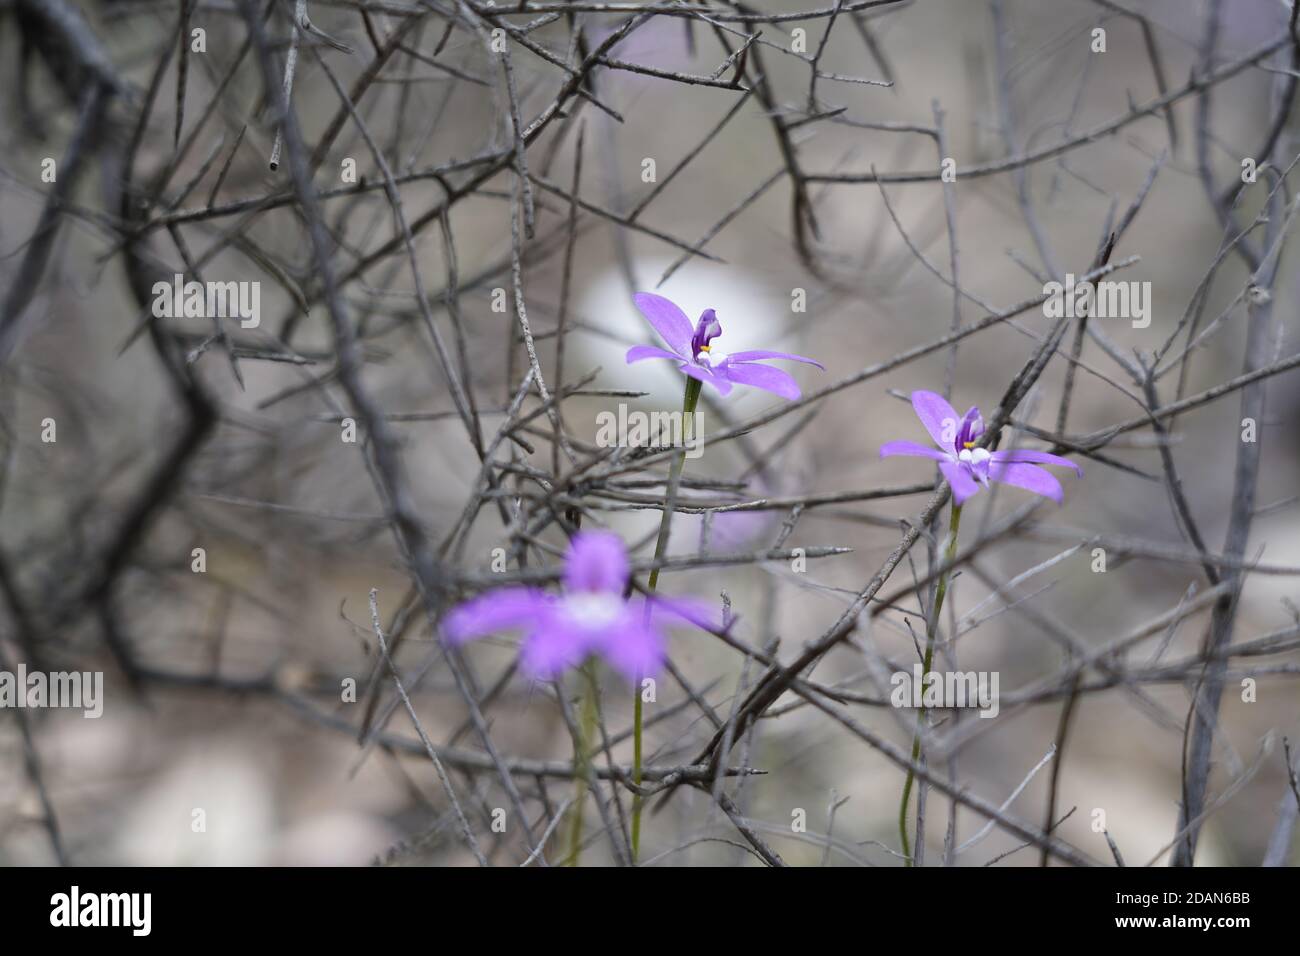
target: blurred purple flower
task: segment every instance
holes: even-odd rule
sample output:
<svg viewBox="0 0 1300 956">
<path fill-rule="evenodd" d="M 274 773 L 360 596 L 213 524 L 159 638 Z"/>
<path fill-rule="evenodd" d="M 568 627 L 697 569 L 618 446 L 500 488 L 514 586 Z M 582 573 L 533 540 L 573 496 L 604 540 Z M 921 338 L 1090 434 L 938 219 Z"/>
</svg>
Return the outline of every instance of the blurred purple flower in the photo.
<svg viewBox="0 0 1300 956">
<path fill-rule="evenodd" d="M 939 462 L 939 467 L 952 489 L 955 504 L 960 505 L 992 480 L 1022 488 L 1061 503 L 1064 497 L 1061 485 L 1054 476 L 1036 465 L 1049 464 L 1072 468 L 1081 477 L 1083 469 L 1067 459 L 1041 451 L 1025 450 L 990 451 L 975 446 L 985 429 L 978 407 L 972 407 L 960 419 L 950 404 L 939 394 L 921 390 L 911 394 L 914 411 L 939 448 L 934 449 L 909 441 L 891 441 L 880 447 L 880 457 L 911 456 L 930 458 Z"/>
<path fill-rule="evenodd" d="M 666 657 L 666 639 L 640 603 L 634 606 L 623 597 L 630 571 L 627 553 L 620 538 L 611 532 L 597 531 L 575 534 L 566 557 L 563 594 L 557 596 L 531 587 L 505 587 L 480 596 L 453 609 L 443 622 L 448 641 L 455 645 L 505 630 L 525 630 L 520 662 L 527 673 L 541 679 L 554 679 L 567 669 L 579 666 L 590 656 L 598 655 L 632 682 L 658 673 Z M 655 597 L 651 603 L 699 626 L 710 627 L 708 607 L 698 600 Z"/>
<path fill-rule="evenodd" d="M 782 359 L 810 364 L 824 370 L 824 366 L 810 358 L 783 352 L 760 350 L 737 352 L 729 355 L 713 349 L 712 340 L 721 334 L 722 328 L 714 309 L 707 309 L 702 313 L 694 329 L 684 312 L 666 297 L 648 293 L 639 293 L 634 296 L 634 303 L 671 351 L 652 346 L 638 345 L 629 349 L 626 356 L 628 364 L 650 358 L 662 358 L 675 361 L 686 375 L 713 386 L 723 395 L 729 394 L 734 384 L 751 385 L 790 400 L 799 399 L 801 392 L 793 377 L 779 369 L 756 363 L 764 359 Z"/>
</svg>

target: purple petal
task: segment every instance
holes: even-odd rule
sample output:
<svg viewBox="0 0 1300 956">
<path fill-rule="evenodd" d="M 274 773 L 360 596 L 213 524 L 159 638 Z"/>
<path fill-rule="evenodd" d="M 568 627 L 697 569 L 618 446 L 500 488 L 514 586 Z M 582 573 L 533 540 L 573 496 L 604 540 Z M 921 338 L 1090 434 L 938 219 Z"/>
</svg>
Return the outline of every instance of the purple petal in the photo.
<svg viewBox="0 0 1300 956">
<path fill-rule="evenodd" d="M 884 444 L 880 449 L 880 457 L 903 456 L 923 457 L 939 461 L 951 461 L 951 456 L 939 450 L 913 442 L 905 440 L 896 440 Z"/>
<path fill-rule="evenodd" d="M 697 364 L 684 364 L 679 369 L 688 376 L 711 385 L 716 388 L 721 395 L 727 395 L 732 389 L 731 383 L 724 378 Z"/>
<path fill-rule="evenodd" d="M 672 598 L 660 596 L 654 596 L 649 599 L 652 610 L 652 621 L 654 611 L 665 611 L 670 616 L 664 622 L 670 626 L 675 624 L 679 625 L 684 621 L 706 630 L 721 630 L 721 623 L 711 603 L 695 598 Z"/>
<path fill-rule="evenodd" d="M 679 307 L 667 298 L 651 293 L 637 293 L 633 298 L 637 307 L 672 351 L 687 355 L 693 332 L 692 323 Z"/>
<path fill-rule="evenodd" d="M 722 333 L 722 328 L 714 309 L 706 309 L 701 315 L 694 329 L 690 342 L 690 353 L 691 357 L 698 356 L 703 349 Z"/>
<path fill-rule="evenodd" d="M 627 365 L 639 361 L 653 358 L 664 359 L 669 359 L 677 361 L 685 361 L 684 356 L 653 346 L 645 345 L 638 345 L 630 348 L 627 353 L 626 358 Z"/>
<path fill-rule="evenodd" d="M 939 468 L 948 482 L 952 490 L 954 502 L 959 505 L 978 492 L 979 486 L 965 469 L 957 462 L 949 460 L 939 463 Z"/>
<path fill-rule="evenodd" d="M 993 452 L 992 456 L 993 462 L 1049 464 L 1072 468 L 1080 478 L 1084 472 L 1081 467 L 1068 459 L 1045 452 L 1023 449 L 1013 449 Z"/>
<path fill-rule="evenodd" d="M 789 400 L 797 400 L 801 394 L 799 387 L 793 378 L 781 369 L 757 364 L 737 364 L 729 362 L 717 370 L 717 374 L 733 382 L 757 387 Z"/>
<path fill-rule="evenodd" d="M 444 633 L 451 643 L 458 644 L 504 630 L 518 629 L 534 623 L 551 610 L 552 600 L 545 593 L 531 588 L 511 587 L 492 591 L 457 607 L 447 614 L 443 622 Z"/>
<path fill-rule="evenodd" d="M 942 449 L 952 449 L 954 445 L 960 420 L 950 403 L 940 395 L 929 391 L 919 390 L 912 393 L 912 404 L 916 414 L 936 444 Z"/>
<path fill-rule="evenodd" d="M 555 679 L 566 670 L 579 666 L 592 650 L 589 635 L 549 619 L 542 622 L 525 640 L 520 650 L 520 664 L 530 676 L 539 679 Z"/>
<path fill-rule="evenodd" d="M 604 631 L 594 643 L 593 649 L 601 655 L 609 665 L 622 674 L 633 685 L 642 678 L 657 676 L 666 658 L 666 641 L 658 630 L 643 623 L 639 614 L 628 618 L 622 626 Z"/>
<path fill-rule="evenodd" d="M 1052 499 L 1059 504 L 1063 502 L 1063 492 L 1059 481 L 1049 472 L 1032 464 L 999 462 L 991 463 L 989 474 L 991 480 L 1015 486 Z"/>
<path fill-rule="evenodd" d="M 629 565 L 624 543 L 618 535 L 608 531 L 586 531 L 575 534 L 571 542 L 566 560 L 565 575 L 565 587 L 568 592 L 612 592 L 621 595 L 629 576 Z"/>
<path fill-rule="evenodd" d="M 749 362 L 764 359 L 779 359 L 795 361 L 813 365 L 824 371 L 825 367 L 819 362 L 811 358 L 783 352 L 764 350 L 753 350 L 730 353 L 729 359 L 733 362 Z"/>
<path fill-rule="evenodd" d="M 966 442 L 972 442 L 978 439 L 984 432 L 984 424 L 978 406 L 972 406 L 964 416 L 959 426 L 956 438 L 956 445 L 959 450 L 964 447 Z"/>
</svg>

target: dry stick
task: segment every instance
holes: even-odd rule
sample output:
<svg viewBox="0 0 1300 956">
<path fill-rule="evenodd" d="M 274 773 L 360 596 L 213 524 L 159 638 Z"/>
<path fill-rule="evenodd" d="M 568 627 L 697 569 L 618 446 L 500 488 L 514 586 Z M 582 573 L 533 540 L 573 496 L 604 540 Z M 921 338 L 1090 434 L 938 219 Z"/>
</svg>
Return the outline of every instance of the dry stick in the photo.
<svg viewBox="0 0 1300 956">
<path fill-rule="evenodd" d="M 1052 765 L 1048 785 L 1048 799 L 1043 821 L 1044 830 L 1050 829 L 1056 819 L 1060 780 L 1065 760 L 1065 753 L 1072 718 L 1078 698 L 1077 694 L 1080 672 L 1076 672 L 1060 714 L 1054 744 L 1054 753 L 1058 756 Z M 1163 153 L 1153 167 L 1143 188 L 1130 206 L 1123 222 L 1105 238 L 1095 264 L 1106 264 L 1118 239 L 1127 228 L 1144 202 L 1147 193 L 1164 158 Z M 1060 435 L 1065 433 L 1074 380 L 1075 363 L 1070 361 L 1067 366 L 1057 418 L 1056 430 Z M 1072 359 L 1078 360 L 1092 309 L 1084 309 L 1077 322 L 1071 352 Z M 1050 864 L 1048 854 L 1045 849 L 1040 852 L 1039 866 L 1046 867 Z"/>
<path fill-rule="evenodd" d="M 1194 725 L 1185 783 L 1186 792 L 1178 829 L 1186 834 L 1179 840 L 1172 862 L 1175 866 L 1191 866 L 1194 858 L 1209 772 L 1215 721 L 1223 688 L 1223 664 L 1209 664 L 1205 684 L 1197 687 L 1189 718 Z M 1244 556 L 1254 512 L 1261 455 L 1260 442 L 1239 442 L 1234 473 L 1233 493 L 1224 548 L 1225 555 L 1238 559 Z M 1271 306 L 1264 304 L 1251 304 L 1243 371 L 1248 374 L 1266 364 L 1269 346 Z M 1207 657 L 1214 657 L 1228 644 L 1232 633 L 1240 589 L 1224 597 L 1215 606 L 1204 648 Z M 1243 389 L 1240 404 L 1240 419 L 1262 423 L 1265 409 L 1264 384 L 1261 380 Z M 1239 589 L 1240 571 L 1229 570 L 1224 579 Z M 1264 287 L 1272 285 L 1270 275 Z"/>
<path fill-rule="evenodd" d="M 377 599 L 378 589 L 370 588 L 369 595 L 372 627 L 384 662 L 417 733 L 434 767 L 439 780 L 447 794 L 463 838 L 481 867 L 489 865 L 480 848 L 461 807 L 446 771 L 423 727 L 404 687 L 399 674 L 390 656 L 380 619 Z"/>
<path fill-rule="evenodd" d="M 1053 744 L 1044 756 L 1029 772 L 999 807 L 1000 811 L 1005 811 L 1023 791 L 1042 767 L 1056 755 L 1056 748 Z M 955 854 L 959 854 L 969 849 L 979 842 L 993 829 L 994 821 L 990 820 L 982 828 L 955 850 Z M 1049 832 L 1053 821 L 1049 821 L 1049 825 L 1043 832 Z"/>
<path fill-rule="evenodd" d="M 962 320 L 959 263 L 959 247 L 956 224 L 954 184 L 944 180 L 941 184 L 949 249 L 949 268 L 953 292 L 953 312 L 950 332 L 955 333 L 961 330 Z M 948 153 L 949 148 L 945 125 L 945 114 L 936 97 L 931 104 L 935 125 L 934 141 L 940 164 Z M 955 375 L 959 344 L 955 341 L 950 348 L 944 374 L 944 396 L 949 399 Z M 859 24 L 860 28 L 865 32 L 865 27 Z M 864 32 L 864 38 L 870 35 Z"/>
<path fill-rule="evenodd" d="M 1075 672 L 1059 717 L 1053 752 L 1061 756 L 1053 764 L 1048 784 L 1048 801 L 1044 819 L 1044 827 L 1048 828 L 1056 818 L 1061 769 L 1063 765 L 1064 748 L 1067 741 L 1072 719 L 1078 699 L 1078 689 L 1082 671 Z M 1040 867 L 1048 867 L 1050 857 L 1044 848 L 1040 853 Z"/>
<path fill-rule="evenodd" d="M 1090 866 L 1097 865 L 1095 860 L 1060 840 L 1004 813 L 999 807 L 971 793 L 967 787 L 938 776 L 925 764 L 915 763 L 909 759 L 907 752 L 864 726 L 842 711 L 813 693 L 800 694 L 819 710 L 831 717 L 840 725 L 865 742 L 901 769 L 911 769 L 917 779 L 925 780 L 930 786 L 1034 846 L 1047 846 L 1053 855 L 1076 866 Z"/>
<path fill-rule="evenodd" d="M 818 108 L 816 93 L 816 84 L 819 77 L 818 65 L 824 52 L 844 0 L 836 0 L 835 8 L 827 22 L 816 51 L 811 60 L 811 72 L 808 95 L 808 112 L 813 114 Z"/>
<path fill-rule="evenodd" d="M 1283 737 L 1283 754 L 1287 779 L 1279 805 L 1277 821 L 1270 836 L 1261 866 L 1270 867 L 1285 866 L 1290 853 L 1291 845 L 1296 824 L 1300 817 L 1300 781 L 1294 768 L 1289 738 Z"/>
<path fill-rule="evenodd" d="M 628 223 L 634 222 L 645 209 L 674 179 L 686 166 L 703 152 L 705 148 L 738 113 L 749 99 L 753 92 L 752 88 L 746 90 L 743 95 L 736 100 L 722 118 L 699 143 L 686 154 L 666 175 L 659 179 L 652 190 L 632 208 L 626 217 Z M 576 186 L 572 193 L 576 196 L 577 191 Z"/>
<path fill-rule="evenodd" d="M 638 16 L 626 22 L 602 41 L 600 45 L 584 60 L 581 68 L 567 81 L 551 104 L 525 130 L 523 136 L 525 144 L 530 143 L 560 112 L 564 104 L 575 92 L 585 76 L 596 64 L 597 59 L 645 21 L 646 17 Z M 451 205 L 475 193 L 477 189 L 510 164 L 513 150 L 493 154 L 485 163 L 474 163 L 486 166 L 462 186 L 448 190 L 444 201 L 411 222 L 412 235 L 417 234 L 432 221 L 442 217 Z M 339 277 L 339 283 L 345 284 L 357 279 L 374 264 L 392 253 L 402 242 L 398 237 L 388 241 L 356 263 L 354 267 Z M 347 115 L 345 110 L 327 133 L 327 139 L 322 139 L 322 146 L 337 133 Z M 288 341 L 298 321 L 296 314 L 286 325 L 282 338 Z M 360 81 L 354 87 L 351 99 L 355 102 L 357 86 L 364 88 Z"/>
<path fill-rule="evenodd" d="M 1284 359 L 1277 360 L 1261 368 L 1254 369 L 1189 397 L 1163 405 L 1149 414 L 1125 420 L 1101 429 L 1071 439 L 1081 447 L 1099 448 L 1119 435 L 1151 424 L 1153 418 L 1161 421 L 1181 415 L 1185 411 L 1207 404 L 1229 394 L 1246 388 L 1273 376 L 1300 367 L 1300 352 Z"/>
<path fill-rule="evenodd" d="M 29 240 L 23 258 L 0 307 L 0 363 L 4 363 L 17 345 L 24 327 L 23 316 L 41 286 L 41 280 L 58 234 L 62 213 L 75 188 L 88 155 L 96 145 L 113 93 L 112 89 L 102 82 L 92 81 L 81 95 L 76 128 L 58 167 L 58 177 L 50 192 L 33 235 Z"/>
<path fill-rule="evenodd" d="M 443 572 L 433 559 L 428 542 L 412 504 L 397 445 L 379 407 L 360 381 L 361 357 L 356 337 L 341 297 L 308 167 L 306 153 L 295 115 L 274 80 L 274 69 L 267 43 L 249 0 L 242 0 L 243 14 L 254 40 L 267 91 L 271 95 L 283 134 L 291 175 L 307 227 L 312 256 L 336 342 L 339 380 L 367 431 L 386 507 L 390 510 L 393 533 L 401 550 L 408 556 L 412 573 L 420 590 L 431 629 L 435 629 L 436 608 L 443 588 Z M 517 787 L 501 760 L 453 650 L 446 655 L 454 680 L 464 699 L 484 747 L 491 756 L 530 846 L 536 845 Z"/>
<path fill-rule="evenodd" d="M 294 18 L 292 23 L 288 50 L 286 54 L 283 83 L 283 98 L 286 103 L 291 101 L 291 97 L 298 58 L 299 32 L 299 24 L 306 18 L 306 0 L 295 0 Z M 274 172 L 279 168 L 282 145 L 282 127 L 278 124 L 269 161 L 269 169 Z"/>
<path fill-rule="evenodd" d="M 398 49 L 406 36 L 420 25 L 421 16 L 412 16 L 407 18 L 396 27 L 381 48 L 377 49 L 374 57 L 349 90 L 348 101 L 354 104 L 359 104 L 365 93 L 374 83 L 387 62 Z M 349 112 L 346 107 L 340 107 L 327 126 L 311 155 L 308 167 L 312 174 L 323 164 L 333 143 L 347 122 Z"/>
<path fill-rule="evenodd" d="M 1144 45 L 1151 65 L 1155 83 L 1158 91 L 1162 95 L 1167 95 L 1167 83 L 1163 65 L 1155 39 L 1154 31 L 1148 18 L 1138 13 L 1126 9 L 1111 0 L 1092 0 L 1097 4 L 1121 16 L 1137 21 L 1142 32 Z M 1176 150 L 1179 138 L 1175 114 L 1171 108 L 1166 108 L 1165 115 L 1171 150 Z M 1268 155 L 1258 151 L 1249 155 Z"/>
<path fill-rule="evenodd" d="M 13 710 L 22 736 L 25 766 L 41 805 L 43 821 L 59 866 L 69 866 L 71 862 L 62 838 L 57 815 L 46 785 L 41 763 L 25 708 L 19 707 Z M 14 673 L 14 667 L 5 653 L 4 647 L 0 643 L 0 668 L 10 674 Z M 27 693 L 25 686 L 21 692 Z"/>
<path fill-rule="evenodd" d="M 521 191 L 524 213 L 525 237 L 531 241 L 534 237 L 534 205 L 526 158 L 526 145 L 523 139 L 523 132 L 520 119 L 518 94 L 508 45 L 501 56 L 508 95 L 510 123 L 514 138 L 513 156 L 518 187 Z M 541 384 L 541 376 L 538 374 L 538 383 Z"/>
<path fill-rule="evenodd" d="M 752 62 L 746 64 L 753 74 L 751 82 L 764 109 L 768 114 L 783 162 L 783 171 L 791 176 L 791 218 L 796 250 L 801 262 L 816 276 L 819 272 L 807 235 L 810 229 L 814 238 L 820 238 L 812 205 L 808 197 L 807 180 L 799 165 L 797 151 L 785 121 L 779 112 L 777 99 L 771 89 L 768 73 L 764 68 L 760 50 L 756 45 L 752 50 Z M 779 178 L 779 174 L 770 178 L 758 191 L 745 201 L 746 205 Z M 757 18 L 745 22 L 747 29 L 753 32 L 753 23 Z M 737 9 L 746 10 L 742 4 L 736 3 Z M 840 10 L 840 0 L 836 0 L 836 10 Z"/>
<path fill-rule="evenodd" d="M 787 170 L 783 168 L 773 173 L 757 186 L 735 206 L 706 231 L 701 238 L 667 268 L 656 283 L 656 288 L 660 287 L 680 268 L 693 258 L 697 256 L 712 258 L 702 251 L 703 247 L 745 210 L 760 198 L 773 185 L 787 174 Z"/>
<path fill-rule="evenodd" d="M 763 841 L 745 819 L 732 799 L 723 792 L 719 792 L 713 795 L 718 805 L 727 815 L 735 827 L 746 839 L 765 862 L 771 867 L 783 867 L 787 865 L 777 852 Z"/>
<path fill-rule="evenodd" d="M 184 122 L 184 107 L 188 76 L 190 46 L 189 41 L 189 27 L 193 10 L 194 0 L 181 0 L 181 13 L 178 28 L 178 38 L 179 50 L 178 55 L 173 150 L 178 150 Z"/>
<path fill-rule="evenodd" d="M 511 271 L 515 310 L 523 336 L 534 383 L 542 400 L 546 405 L 546 413 L 556 434 L 560 433 L 561 427 L 551 397 L 544 380 L 526 309 L 522 276 L 522 244 L 519 232 L 519 216 L 521 200 L 526 209 L 529 199 L 522 195 L 527 186 L 527 173 L 516 179 L 515 200 L 511 205 Z M 565 448 L 571 461 L 575 460 L 572 451 Z"/>
<path fill-rule="evenodd" d="M 995 175 L 1053 158 L 1118 131 L 1138 119 L 1159 112 L 1187 97 L 1204 91 L 1234 76 L 1264 59 L 1291 42 L 1289 37 L 1267 42 L 1241 57 L 1205 75 L 1195 77 L 1179 89 L 1134 108 L 1123 116 L 1100 124 L 1061 143 L 980 165 L 956 169 L 958 179 Z M 939 181 L 943 177 L 940 170 L 925 170 L 916 172 L 856 173 L 809 173 L 804 175 L 808 182 L 856 183 L 915 183 Z"/>
<path fill-rule="evenodd" d="M 419 310 L 436 350 L 450 389 L 454 405 L 476 450 L 482 455 L 482 439 L 469 412 L 469 404 L 464 388 L 430 309 L 410 229 L 403 210 L 401 198 L 384 155 L 323 57 L 313 49 L 313 53 L 361 134 L 384 179 L 386 196 L 391 207 L 395 223 L 403 237 Z"/>
<path fill-rule="evenodd" d="M 702 258 L 708 261 L 721 262 L 721 258 L 701 250 L 702 241 L 692 244 L 659 230 L 634 221 L 631 215 L 625 217 L 589 201 L 577 198 L 571 193 L 539 176 L 530 176 L 529 181 L 535 184 L 545 191 L 560 197 L 571 204 L 575 203 L 581 209 L 620 226 L 653 238 L 684 251 L 686 259 L 695 258 Z"/>
<path fill-rule="evenodd" d="M 577 238 L 578 196 L 580 190 L 586 126 L 585 119 L 580 125 L 574 151 L 572 182 L 570 193 L 568 228 L 561 277 L 559 309 L 557 321 L 554 386 L 556 391 L 555 408 L 556 440 L 552 446 L 552 472 L 558 476 L 560 472 L 560 435 L 564 433 L 564 423 L 562 401 L 565 395 L 564 380 L 564 364 L 565 360 L 574 256 Z"/>
</svg>

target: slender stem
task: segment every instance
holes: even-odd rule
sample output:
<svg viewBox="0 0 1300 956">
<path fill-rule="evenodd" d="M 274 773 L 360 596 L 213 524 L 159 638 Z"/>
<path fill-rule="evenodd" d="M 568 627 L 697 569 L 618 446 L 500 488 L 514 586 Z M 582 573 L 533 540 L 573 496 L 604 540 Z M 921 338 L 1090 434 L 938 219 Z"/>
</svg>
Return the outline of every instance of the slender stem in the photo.
<svg viewBox="0 0 1300 956">
<path fill-rule="evenodd" d="M 952 563 L 955 557 L 962 508 L 954 501 L 951 511 L 949 534 L 943 560 L 945 567 L 937 582 L 933 610 L 927 621 L 926 638 L 922 677 L 922 685 L 931 670 L 939 620 L 947 590 Z M 909 768 L 906 778 L 899 809 L 899 830 L 906 867 L 911 867 L 913 863 L 910 843 L 907 831 L 907 814 L 914 777 L 913 769 Z M 921 747 L 921 733 L 926 717 L 926 708 L 923 702 L 918 712 L 917 729 L 912 745 L 911 760 L 914 765 L 919 760 Z M 918 832 L 918 841 L 922 838 Z"/>
<path fill-rule="evenodd" d="M 666 552 L 676 492 L 685 463 L 685 448 L 674 456 L 671 465 L 664 506 L 653 559 L 658 562 Z M 634 748 L 633 785 L 640 787 L 642 780 L 642 738 L 643 716 L 642 690 L 638 679 L 634 692 Z M 684 441 L 693 438 L 694 416 L 702 384 L 699 380 L 688 377 L 684 393 L 682 435 Z M 633 794 L 631 843 L 632 863 L 636 863 L 639 853 L 642 801 L 640 794 Z M 657 566 L 650 571 L 647 590 L 653 596 L 657 586 L 659 570 Z M 650 603 L 648 597 L 646 614 L 650 614 Z"/>
<path fill-rule="evenodd" d="M 581 850 L 585 796 L 589 785 L 587 759 L 588 745 L 593 736 L 597 714 L 596 705 L 597 688 L 593 662 L 588 660 L 581 669 L 584 679 L 584 688 L 582 694 L 582 707 L 574 753 L 574 771 L 575 789 L 574 808 L 571 823 L 569 851 L 564 864 L 574 867 L 578 866 Z"/>
</svg>

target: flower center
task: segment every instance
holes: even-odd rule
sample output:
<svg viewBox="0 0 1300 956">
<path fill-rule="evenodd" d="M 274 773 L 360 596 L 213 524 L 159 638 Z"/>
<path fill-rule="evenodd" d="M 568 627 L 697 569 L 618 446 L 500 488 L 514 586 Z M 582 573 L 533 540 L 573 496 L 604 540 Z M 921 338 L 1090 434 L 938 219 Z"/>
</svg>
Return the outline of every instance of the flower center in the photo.
<svg viewBox="0 0 1300 956">
<path fill-rule="evenodd" d="M 988 483 L 991 454 L 987 449 L 966 447 L 958 453 L 958 459 L 969 473 L 975 478 L 984 484 Z"/>
<path fill-rule="evenodd" d="M 625 604 L 618 595 L 608 592 L 579 592 L 566 595 L 564 604 L 567 615 L 574 624 L 585 629 L 594 629 L 608 625 L 619 618 Z"/>
<path fill-rule="evenodd" d="M 729 357 L 727 353 L 720 351 L 713 351 L 711 346 L 705 345 L 699 349 L 696 359 L 699 364 L 709 368 L 718 368 L 725 364 Z"/>
</svg>

